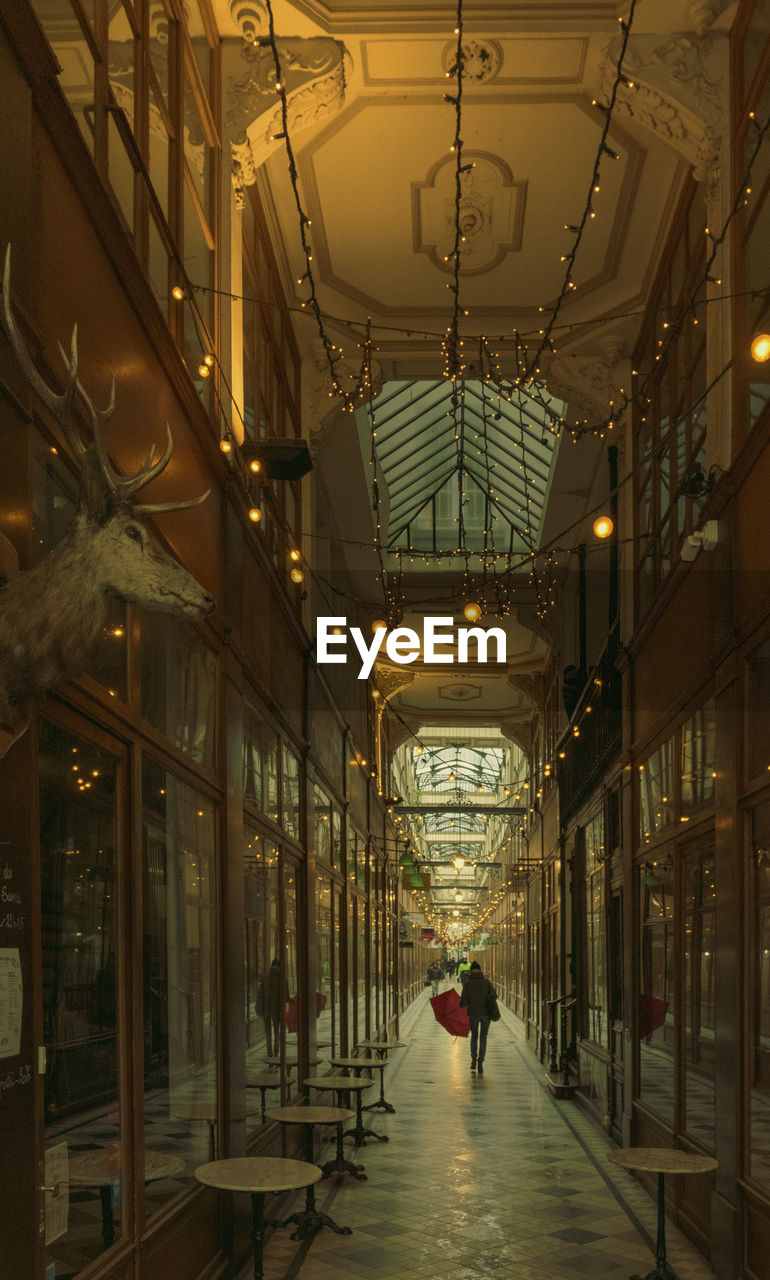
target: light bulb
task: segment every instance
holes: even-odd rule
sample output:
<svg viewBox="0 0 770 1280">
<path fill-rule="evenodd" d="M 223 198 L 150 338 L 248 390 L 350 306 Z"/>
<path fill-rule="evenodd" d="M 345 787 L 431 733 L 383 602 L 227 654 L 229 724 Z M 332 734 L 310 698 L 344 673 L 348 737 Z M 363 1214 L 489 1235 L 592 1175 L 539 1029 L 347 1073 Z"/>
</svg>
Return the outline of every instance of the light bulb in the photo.
<svg viewBox="0 0 770 1280">
<path fill-rule="evenodd" d="M 221 451 L 226 454 L 232 452 L 232 444 L 230 440 L 224 437 L 220 442 L 219 446 Z"/>
<path fill-rule="evenodd" d="M 752 357 L 756 362 L 763 363 L 770 359 L 770 334 L 766 333 L 756 335 L 751 344 L 751 353 Z"/>
<path fill-rule="evenodd" d="M 293 549 L 289 552 L 289 556 L 292 561 L 297 562 L 301 559 L 299 550 Z"/>
<path fill-rule="evenodd" d="M 481 605 L 474 603 L 468 603 L 463 610 L 465 618 L 471 622 L 476 622 L 481 616 L 482 612 Z"/>
<path fill-rule="evenodd" d="M 177 301 L 182 301 L 185 296 L 184 291 L 182 287 L 177 285 L 172 288 L 172 297 Z"/>
<path fill-rule="evenodd" d="M 387 629 L 387 625 L 385 621 L 379 619 L 372 622 L 372 630 L 375 634 L 379 629 L 385 630 Z"/>
<path fill-rule="evenodd" d="M 253 459 L 249 464 L 250 470 L 255 474 L 260 472 L 262 468 L 262 464 L 259 460 Z"/>
<path fill-rule="evenodd" d="M 261 520 L 261 510 L 257 507 L 253 507 L 249 509 L 248 514 L 249 518 L 252 522 L 257 523 Z"/>
<path fill-rule="evenodd" d="M 614 529 L 614 523 L 610 517 L 606 515 L 600 515 L 593 521 L 593 531 L 595 536 L 600 539 L 606 539 L 611 535 Z"/>
<path fill-rule="evenodd" d="M 208 378 L 210 371 L 208 364 L 204 362 L 201 362 L 198 367 L 198 373 L 201 378 Z"/>
</svg>

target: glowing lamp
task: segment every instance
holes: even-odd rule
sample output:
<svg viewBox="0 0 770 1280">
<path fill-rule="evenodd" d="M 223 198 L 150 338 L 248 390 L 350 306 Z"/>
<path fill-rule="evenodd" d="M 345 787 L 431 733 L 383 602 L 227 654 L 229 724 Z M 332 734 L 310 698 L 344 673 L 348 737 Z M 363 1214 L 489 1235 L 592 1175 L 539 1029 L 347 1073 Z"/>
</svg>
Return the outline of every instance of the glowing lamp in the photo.
<svg viewBox="0 0 770 1280">
<path fill-rule="evenodd" d="M 611 536 L 614 529 L 614 522 L 608 515 L 600 515 L 593 521 L 593 532 L 596 537 L 600 539 L 605 539 Z"/>
<path fill-rule="evenodd" d="M 463 612 L 466 619 L 470 622 L 475 622 L 480 619 L 482 612 L 481 606 L 476 603 L 468 603 L 464 608 Z"/>
<path fill-rule="evenodd" d="M 383 620 L 379 619 L 372 622 L 372 630 L 375 634 L 379 629 L 386 630 L 387 628 L 387 623 Z"/>
<path fill-rule="evenodd" d="M 465 859 L 461 856 L 457 855 L 453 860 L 453 865 L 459 872 L 463 869 L 465 865 Z"/>
<path fill-rule="evenodd" d="M 232 443 L 228 438 L 223 438 L 220 442 L 219 448 L 223 453 L 228 454 L 232 451 Z"/>
<path fill-rule="evenodd" d="M 175 301 L 182 301 L 185 296 L 184 291 L 182 287 L 177 285 L 172 288 L 172 296 Z"/>
<path fill-rule="evenodd" d="M 256 474 L 260 472 L 262 468 L 262 465 L 260 461 L 256 459 L 254 459 L 249 463 L 249 467 L 252 472 Z"/>
<path fill-rule="evenodd" d="M 289 552 L 289 556 L 292 561 L 297 562 L 301 559 L 299 550 L 293 549 Z"/>
<path fill-rule="evenodd" d="M 201 378 L 207 378 L 210 373 L 210 369 L 208 364 L 204 361 L 199 364 L 198 369 L 198 373 Z"/>
<path fill-rule="evenodd" d="M 766 333 L 756 335 L 751 344 L 751 353 L 752 357 L 756 362 L 763 363 L 770 359 L 770 334 Z"/>
<path fill-rule="evenodd" d="M 299 584 L 303 582 L 304 578 L 304 572 L 299 567 L 292 569 L 291 574 L 291 579 L 294 583 Z"/>
<path fill-rule="evenodd" d="M 248 515 L 250 520 L 255 523 L 258 523 L 261 519 L 262 514 L 260 509 L 257 507 L 253 507 L 249 509 Z"/>
</svg>

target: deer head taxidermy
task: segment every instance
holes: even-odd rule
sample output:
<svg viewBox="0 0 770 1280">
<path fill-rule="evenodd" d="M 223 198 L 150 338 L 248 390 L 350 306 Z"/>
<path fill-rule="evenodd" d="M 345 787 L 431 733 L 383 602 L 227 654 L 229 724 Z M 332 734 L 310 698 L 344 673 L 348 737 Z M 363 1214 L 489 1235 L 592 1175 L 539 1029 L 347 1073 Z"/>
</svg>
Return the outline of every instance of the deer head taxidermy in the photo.
<svg viewBox="0 0 770 1280">
<path fill-rule="evenodd" d="M 77 327 L 73 330 L 69 357 L 59 348 L 67 370 L 63 392 L 55 393 L 40 375 L 19 333 L 10 302 L 10 245 L 6 253 L 0 323 L 28 382 L 59 423 L 67 445 L 80 470 L 79 506 L 72 526 L 60 544 L 35 568 L 12 577 L 0 590 L 0 756 L 25 731 L 25 709 L 34 698 L 55 685 L 83 673 L 104 631 L 110 596 L 190 618 L 199 618 L 214 608 L 214 601 L 186 570 L 166 552 L 141 520 L 143 514 L 189 508 L 204 501 L 210 491 L 188 501 L 154 504 L 132 502 L 133 495 L 165 470 L 174 447 L 168 424 L 166 450 L 156 462 L 153 448 L 144 466 L 133 476 L 121 476 L 108 460 L 102 433 L 115 408 L 114 380 L 109 406 L 98 411 L 78 380 Z M 90 442 L 86 443 L 74 419 L 78 406 L 90 427 Z"/>
</svg>

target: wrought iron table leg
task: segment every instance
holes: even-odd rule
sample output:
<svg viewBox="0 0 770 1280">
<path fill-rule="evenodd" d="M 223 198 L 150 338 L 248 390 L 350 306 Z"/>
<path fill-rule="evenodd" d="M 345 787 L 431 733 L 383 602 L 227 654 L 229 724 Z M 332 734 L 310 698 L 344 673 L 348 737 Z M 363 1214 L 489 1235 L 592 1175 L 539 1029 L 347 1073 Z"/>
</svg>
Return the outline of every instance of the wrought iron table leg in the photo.
<svg viewBox="0 0 770 1280">
<path fill-rule="evenodd" d="M 388 1135 L 379 1134 L 363 1125 L 361 1092 L 357 1090 L 356 1101 L 356 1127 L 344 1133 L 344 1137 L 352 1136 L 356 1146 L 364 1145 L 367 1137 L 372 1137 L 379 1141 L 389 1141 Z"/>
<path fill-rule="evenodd" d="M 342 1122 L 336 1126 L 336 1152 L 334 1158 L 326 1162 L 322 1168 L 322 1180 L 328 1177 L 333 1173 L 337 1172 L 344 1173 L 349 1173 L 359 1180 L 367 1180 L 367 1175 L 363 1172 L 365 1165 L 357 1165 L 345 1158 L 343 1145 Z"/>
<path fill-rule="evenodd" d="M 314 1184 L 306 1189 L 306 1204 L 304 1210 L 293 1213 L 278 1225 L 284 1227 L 292 1223 L 296 1224 L 296 1230 L 292 1233 L 291 1238 L 296 1240 L 305 1238 L 309 1235 L 314 1234 L 324 1226 L 328 1227 L 339 1234 L 352 1234 L 352 1229 L 348 1227 L 340 1227 L 325 1213 L 317 1210 L 315 1203 Z"/>
<path fill-rule="evenodd" d="M 255 1280 L 263 1280 L 263 1250 L 265 1231 L 264 1208 L 265 1192 L 252 1192 L 252 1236 L 254 1263 L 253 1275 Z"/>
<path fill-rule="evenodd" d="M 380 1070 L 380 1097 L 375 1103 L 369 1104 L 362 1109 L 366 1110 L 379 1109 L 392 1114 L 395 1114 L 395 1107 L 386 1100 L 384 1094 L 384 1070 Z"/>
<path fill-rule="evenodd" d="M 667 1263 L 666 1251 L 665 1224 L 665 1204 L 664 1173 L 658 1172 L 657 1220 L 656 1267 L 643 1280 L 678 1280 L 676 1274 Z M 642 1280 L 640 1276 L 632 1276 L 629 1280 Z"/>
</svg>

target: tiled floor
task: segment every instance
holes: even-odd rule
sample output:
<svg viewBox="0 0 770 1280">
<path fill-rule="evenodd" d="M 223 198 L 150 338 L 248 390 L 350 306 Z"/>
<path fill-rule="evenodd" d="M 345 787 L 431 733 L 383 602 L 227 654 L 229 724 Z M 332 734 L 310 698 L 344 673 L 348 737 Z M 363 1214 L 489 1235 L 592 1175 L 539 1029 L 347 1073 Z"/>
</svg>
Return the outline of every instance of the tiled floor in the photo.
<svg viewBox="0 0 770 1280">
<path fill-rule="evenodd" d="M 368 1182 L 334 1176 L 317 1187 L 317 1204 L 339 1224 L 352 1227 L 352 1236 L 339 1236 L 325 1228 L 306 1242 L 291 1241 L 288 1228 L 272 1231 L 265 1249 L 265 1280 L 401 1280 L 413 1274 L 423 1280 L 569 1280 L 622 1280 L 654 1269 L 655 1206 L 631 1175 L 607 1163 L 610 1141 L 590 1123 L 574 1103 L 554 1101 L 543 1086 L 542 1071 L 521 1038 L 520 1024 L 504 1009 L 502 1021 L 491 1028 L 483 1078 L 470 1072 L 468 1040 L 452 1040 L 433 1018 L 427 992 L 421 995 L 402 1020 L 401 1037 L 408 1046 L 393 1053 L 386 1077 L 386 1095 L 398 1109 L 393 1116 L 369 1111 L 371 1127 L 390 1136 L 387 1144 L 368 1141 L 356 1158 L 365 1165 Z M 712 1274 L 704 1260 L 671 1223 L 667 1233 L 669 1258 L 680 1280 L 706 1280 Z M 297 1192 L 280 1206 L 281 1216 L 302 1204 Z M 251 1264 L 238 1279 L 251 1280 Z"/>
</svg>

